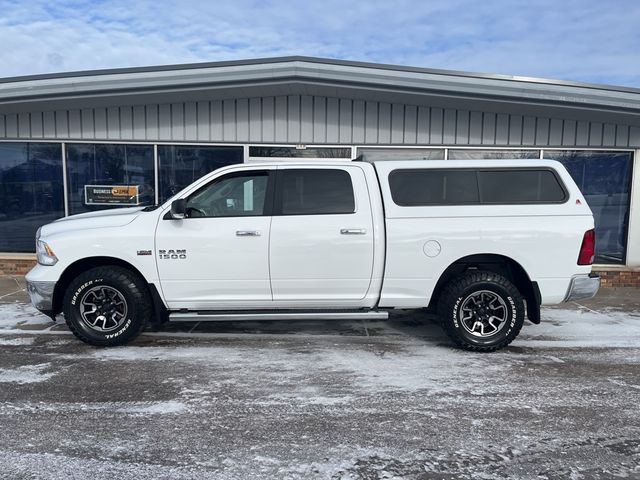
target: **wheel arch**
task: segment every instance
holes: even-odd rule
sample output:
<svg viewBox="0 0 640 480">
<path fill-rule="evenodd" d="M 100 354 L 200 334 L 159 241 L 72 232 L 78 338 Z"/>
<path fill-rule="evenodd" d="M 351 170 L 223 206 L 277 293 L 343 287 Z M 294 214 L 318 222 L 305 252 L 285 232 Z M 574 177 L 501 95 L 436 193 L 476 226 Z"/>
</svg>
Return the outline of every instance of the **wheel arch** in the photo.
<svg viewBox="0 0 640 480">
<path fill-rule="evenodd" d="M 166 310 L 155 285 L 149 283 L 139 269 L 130 263 L 117 257 L 103 256 L 95 256 L 80 259 L 70 264 L 63 272 L 56 284 L 54 289 L 52 303 L 54 315 L 62 311 L 62 305 L 65 293 L 68 287 L 76 276 L 83 272 L 95 267 L 104 266 L 116 266 L 127 269 L 138 276 L 144 283 L 152 300 L 154 310 L 158 321 L 163 321 L 165 318 Z"/>
<path fill-rule="evenodd" d="M 498 254 L 482 253 L 484 254 L 474 254 L 463 257 L 450 264 L 439 277 L 430 299 L 429 308 L 434 308 L 443 290 L 448 282 L 455 277 L 469 270 L 473 269 L 490 271 L 503 276 L 510 280 L 521 293 L 526 302 L 527 316 L 532 323 L 540 324 L 540 312 L 541 296 L 537 283 L 531 280 L 528 274 L 521 264 L 509 257 Z"/>
</svg>

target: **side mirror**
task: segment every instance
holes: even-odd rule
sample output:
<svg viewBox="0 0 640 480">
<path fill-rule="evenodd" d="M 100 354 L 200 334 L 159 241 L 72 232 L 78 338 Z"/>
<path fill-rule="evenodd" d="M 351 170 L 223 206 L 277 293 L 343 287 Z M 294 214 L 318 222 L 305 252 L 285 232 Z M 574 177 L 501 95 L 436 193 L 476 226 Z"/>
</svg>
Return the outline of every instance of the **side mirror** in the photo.
<svg viewBox="0 0 640 480">
<path fill-rule="evenodd" d="M 171 219 L 184 219 L 186 210 L 186 199 L 176 199 L 171 204 Z"/>
</svg>

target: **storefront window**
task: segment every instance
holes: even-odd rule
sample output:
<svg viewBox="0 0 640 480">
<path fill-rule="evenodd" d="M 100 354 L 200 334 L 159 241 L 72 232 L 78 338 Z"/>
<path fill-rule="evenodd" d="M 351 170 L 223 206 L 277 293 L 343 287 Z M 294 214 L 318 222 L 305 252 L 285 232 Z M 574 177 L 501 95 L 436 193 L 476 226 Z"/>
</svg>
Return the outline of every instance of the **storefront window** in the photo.
<svg viewBox="0 0 640 480">
<path fill-rule="evenodd" d="M 596 230 L 596 263 L 607 264 L 617 264 L 624 263 L 627 239 L 629 216 L 632 164 L 632 152 L 579 151 L 555 151 L 545 150 L 543 158 L 557 160 L 563 163 L 584 195 L 594 215 Z"/>
<path fill-rule="evenodd" d="M 334 158 L 347 159 L 351 159 L 351 148 L 329 147 L 315 147 L 303 148 L 276 146 L 249 146 L 249 158 L 323 158 L 330 159 Z"/>
<path fill-rule="evenodd" d="M 453 160 L 465 160 L 488 159 L 540 159 L 540 150 L 510 150 L 506 149 L 502 150 L 478 149 L 450 149 L 448 152 L 448 159 Z"/>
<path fill-rule="evenodd" d="M 126 206 L 149 205 L 155 203 L 153 146 L 149 145 L 85 144 L 67 144 L 67 168 L 69 213 L 73 214 L 96 210 Z"/>
<path fill-rule="evenodd" d="M 0 237 L 0 252 L 34 252 L 34 234 L 38 227 L 64 216 L 63 174 L 67 175 L 69 213 L 73 214 L 96 210 L 135 205 L 155 204 L 154 145 L 95 144 L 77 143 L 66 144 L 67 173 L 62 170 L 62 148 L 60 143 L 11 142 L 0 144 L 0 224 L 5 234 Z M 596 264 L 624 264 L 629 220 L 633 153 L 610 151 L 544 150 L 544 158 L 558 160 L 563 163 L 583 193 L 594 214 L 597 235 Z M 158 145 L 158 196 L 161 203 L 205 174 L 222 167 L 243 162 L 243 146 L 204 146 Z M 445 150 L 441 148 L 387 148 L 365 147 L 356 149 L 358 157 L 365 161 L 386 160 L 430 160 L 445 159 Z M 453 148 L 448 151 L 448 159 L 535 159 L 540 157 L 540 150 L 494 149 L 467 149 Z M 254 147 L 252 153 L 296 155 L 298 150 L 292 147 Z M 350 149 L 328 149 L 333 157 L 347 155 Z M 312 154 L 319 155 L 321 148 L 314 148 Z"/>
<path fill-rule="evenodd" d="M 224 166 L 243 162 L 243 147 L 182 146 L 158 145 L 159 171 L 159 199 L 161 203 L 165 201 L 176 193 L 192 183 L 199 178 L 208 173 Z"/>
<path fill-rule="evenodd" d="M 406 148 L 357 148 L 357 157 L 368 162 L 388 160 L 442 160 L 446 157 L 444 149 L 407 148 Z"/>
<path fill-rule="evenodd" d="M 63 195 L 62 153 L 60 144 L 32 143 L 0 143 L 0 227 L 2 231 L 0 238 L 0 252 L 34 252 L 36 230 L 42 225 L 64 216 Z"/>
</svg>

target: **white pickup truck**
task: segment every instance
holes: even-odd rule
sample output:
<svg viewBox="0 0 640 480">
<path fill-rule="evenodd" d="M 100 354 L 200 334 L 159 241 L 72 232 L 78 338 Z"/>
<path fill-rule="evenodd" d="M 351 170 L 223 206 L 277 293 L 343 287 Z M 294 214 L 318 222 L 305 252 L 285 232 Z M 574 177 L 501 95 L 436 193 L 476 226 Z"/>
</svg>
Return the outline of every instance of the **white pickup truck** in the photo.
<svg viewBox="0 0 640 480">
<path fill-rule="evenodd" d="M 137 336 L 147 324 L 181 321 L 284 319 L 385 319 L 392 309 L 433 308 L 447 333 L 458 346 L 475 351 L 492 351 L 508 345 L 520 331 L 526 315 L 531 322 L 540 323 L 540 305 L 594 296 L 599 287 L 599 277 L 591 273 L 595 244 L 593 215 L 578 188 L 560 162 L 537 160 L 468 161 L 424 161 L 249 163 L 226 167 L 206 175 L 160 206 L 116 209 L 71 216 L 41 227 L 36 238 L 38 263 L 27 275 L 28 288 L 34 307 L 53 317 L 62 311 L 72 333 L 89 344 L 104 346 L 124 344 Z"/>
</svg>

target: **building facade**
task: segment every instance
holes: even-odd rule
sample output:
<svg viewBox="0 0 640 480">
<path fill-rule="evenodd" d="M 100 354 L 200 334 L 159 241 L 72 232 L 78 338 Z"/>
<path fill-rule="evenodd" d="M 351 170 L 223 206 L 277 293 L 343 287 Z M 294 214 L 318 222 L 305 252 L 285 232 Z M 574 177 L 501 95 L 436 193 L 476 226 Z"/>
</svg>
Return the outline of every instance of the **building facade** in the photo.
<svg viewBox="0 0 640 480">
<path fill-rule="evenodd" d="M 197 178 L 226 164 L 264 160 L 344 159 L 406 159 L 551 158 L 563 162 L 583 192 L 595 215 L 597 234 L 597 263 L 602 270 L 634 270 L 640 268 L 640 107 L 640 90 L 538 79 L 497 76 L 297 57 L 261 60 L 98 71 L 0 79 L 0 251 L 5 259 L 31 261 L 36 228 L 59 217 L 100 209 L 162 202 Z"/>
</svg>

